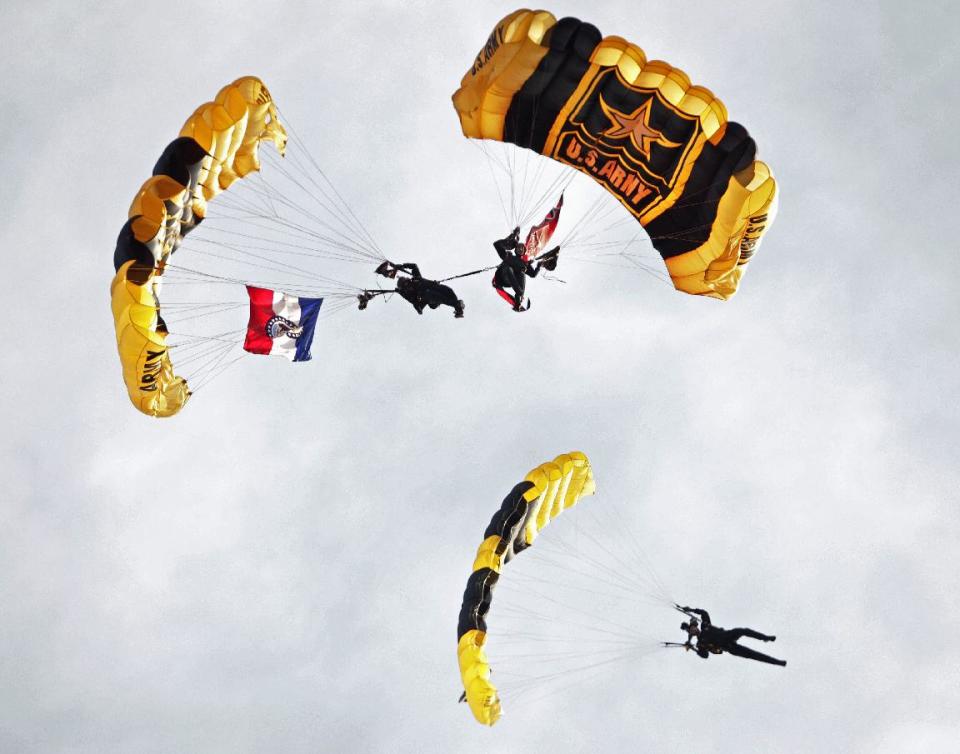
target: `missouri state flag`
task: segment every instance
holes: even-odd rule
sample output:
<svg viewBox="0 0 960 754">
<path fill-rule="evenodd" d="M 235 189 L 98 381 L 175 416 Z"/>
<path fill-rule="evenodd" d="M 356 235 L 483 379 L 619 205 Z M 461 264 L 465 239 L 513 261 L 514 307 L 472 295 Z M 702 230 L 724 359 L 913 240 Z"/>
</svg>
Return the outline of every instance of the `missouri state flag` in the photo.
<svg viewBox="0 0 960 754">
<path fill-rule="evenodd" d="M 311 359 L 311 347 L 318 315 L 323 299 L 298 297 L 271 290 L 247 285 L 250 302 L 250 317 L 243 350 L 257 354 L 284 356 L 292 361 L 307 361 Z"/>
</svg>

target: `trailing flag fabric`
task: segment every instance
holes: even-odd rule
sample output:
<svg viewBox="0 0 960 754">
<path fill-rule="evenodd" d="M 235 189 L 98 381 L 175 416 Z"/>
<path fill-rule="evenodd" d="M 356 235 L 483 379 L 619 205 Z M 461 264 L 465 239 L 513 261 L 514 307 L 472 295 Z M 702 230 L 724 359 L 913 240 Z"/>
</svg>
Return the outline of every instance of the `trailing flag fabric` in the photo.
<svg viewBox="0 0 960 754">
<path fill-rule="evenodd" d="M 528 233 L 525 245 L 527 257 L 532 260 L 538 256 L 545 248 L 553 234 L 558 223 L 561 209 L 563 205 L 563 197 L 562 193 L 556 205 L 550 210 L 541 223 L 532 227 Z"/>
</svg>

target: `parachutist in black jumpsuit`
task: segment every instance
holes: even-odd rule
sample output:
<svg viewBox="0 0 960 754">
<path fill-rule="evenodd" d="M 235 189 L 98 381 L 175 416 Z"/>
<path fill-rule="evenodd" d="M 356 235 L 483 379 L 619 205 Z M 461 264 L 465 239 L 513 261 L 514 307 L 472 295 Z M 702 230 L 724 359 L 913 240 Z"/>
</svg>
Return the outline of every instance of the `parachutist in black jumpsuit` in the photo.
<svg viewBox="0 0 960 754">
<path fill-rule="evenodd" d="M 690 623 L 681 623 L 681 628 L 687 632 L 689 637 L 697 639 L 696 651 L 699 656 L 706 659 L 712 654 L 720 654 L 724 652 L 741 657 L 786 667 L 786 661 L 777 659 L 743 646 L 737 643 L 740 638 L 747 637 L 767 642 L 775 641 L 776 637 L 763 634 L 749 628 L 724 629 L 713 625 L 707 611 L 698 608 L 682 607 L 678 609 L 692 616 Z M 693 612 L 701 616 L 702 622 L 698 627 L 698 620 L 692 617 Z"/>
<path fill-rule="evenodd" d="M 519 226 L 506 238 L 495 241 L 493 245 L 502 261 L 496 270 L 492 283 L 500 295 L 511 304 L 515 311 L 524 311 L 530 307 L 529 299 L 527 305 L 523 309 L 523 299 L 525 291 L 526 277 L 535 278 L 543 266 L 553 270 L 556 265 L 556 257 L 559 247 L 547 253 L 543 257 L 550 257 L 553 267 L 547 262 L 536 264 L 526 256 L 526 250 L 523 244 L 519 243 Z M 504 288 L 512 288 L 513 295 L 506 292 Z"/>
<path fill-rule="evenodd" d="M 396 292 L 403 298 L 412 304 L 418 313 L 422 314 L 425 307 L 436 309 L 442 305 L 452 306 L 456 318 L 463 318 L 465 303 L 458 298 L 452 288 L 439 282 L 423 278 L 416 263 L 395 264 L 385 261 L 376 269 L 376 273 L 392 279 L 396 278 Z M 365 308 L 368 301 L 372 298 L 373 292 L 366 292 L 360 296 L 360 309 Z M 406 273 L 409 277 L 397 277 L 397 272 Z"/>
</svg>

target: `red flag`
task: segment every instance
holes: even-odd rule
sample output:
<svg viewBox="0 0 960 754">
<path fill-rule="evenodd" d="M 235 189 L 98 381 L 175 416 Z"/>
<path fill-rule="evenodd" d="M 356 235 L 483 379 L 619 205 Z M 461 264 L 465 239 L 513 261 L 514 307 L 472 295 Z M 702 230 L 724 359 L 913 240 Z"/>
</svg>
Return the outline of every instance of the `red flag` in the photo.
<svg viewBox="0 0 960 754">
<path fill-rule="evenodd" d="M 525 256 L 528 260 L 536 258 L 545 248 L 552 236 L 557 225 L 563 203 L 563 195 L 561 194 L 556 206 L 550 210 L 542 222 L 532 227 L 528 233 L 525 245 L 526 251 Z"/>
</svg>

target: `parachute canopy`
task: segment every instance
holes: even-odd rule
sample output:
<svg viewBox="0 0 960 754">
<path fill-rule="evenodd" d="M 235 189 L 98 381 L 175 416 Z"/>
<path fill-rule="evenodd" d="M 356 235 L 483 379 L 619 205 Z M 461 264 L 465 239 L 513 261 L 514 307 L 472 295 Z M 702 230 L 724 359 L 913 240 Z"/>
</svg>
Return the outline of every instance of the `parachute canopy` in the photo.
<svg viewBox="0 0 960 754">
<path fill-rule="evenodd" d="M 603 37 L 596 27 L 574 18 L 557 19 L 547 11 L 516 10 L 498 23 L 452 97 L 465 137 L 506 142 L 537 152 L 585 173 L 619 200 L 647 232 L 664 261 L 675 287 L 687 293 L 726 299 L 735 294 L 740 278 L 776 212 L 776 185 L 769 167 L 756 159 L 756 145 L 743 126 L 727 120 L 726 108 L 707 88 L 692 85 L 687 75 L 664 61 L 648 61 L 642 49 L 617 36 Z"/>
<path fill-rule="evenodd" d="M 458 660 L 467 702 L 476 719 L 485 725 L 493 725 L 501 716 L 501 706 L 496 687 L 490 682 L 490 666 L 484 648 L 487 635 L 486 616 L 490 608 L 492 592 L 498 581 L 502 566 L 515 555 L 533 544 L 538 533 L 554 518 L 566 509 L 576 504 L 581 496 L 594 494 L 595 487 L 589 459 L 583 453 L 575 451 L 558 457 L 535 468 L 509 492 L 484 533 L 484 540 L 478 550 L 463 598 L 458 624 Z"/>
<path fill-rule="evenodd" d="M 160 417 L 176 414 L 191 396 L 185 380 L 175 375 L 166 344 L 167 328 L 161 316 L 158 298 L 161 276 L 167 259 L 181 245 L 184 235 L 204 219 L 207 203 L 236 180 L 260 169 L 258 149 L 262 141 L 271 141 L 282 156 L 288 137 L 277 117 L 277 110 L 266 86 L 256 77 L 242 77 L 220 90 L 214 101 L 201 105 L 185 123 L 178 137 L 166 147 L 149 177 L 135 196 L 117 242 L 114 259 L 116 273 L 111 285 L 111 304 L 124 380 L 132 403 L 144 414 Z"/>
</svg>

